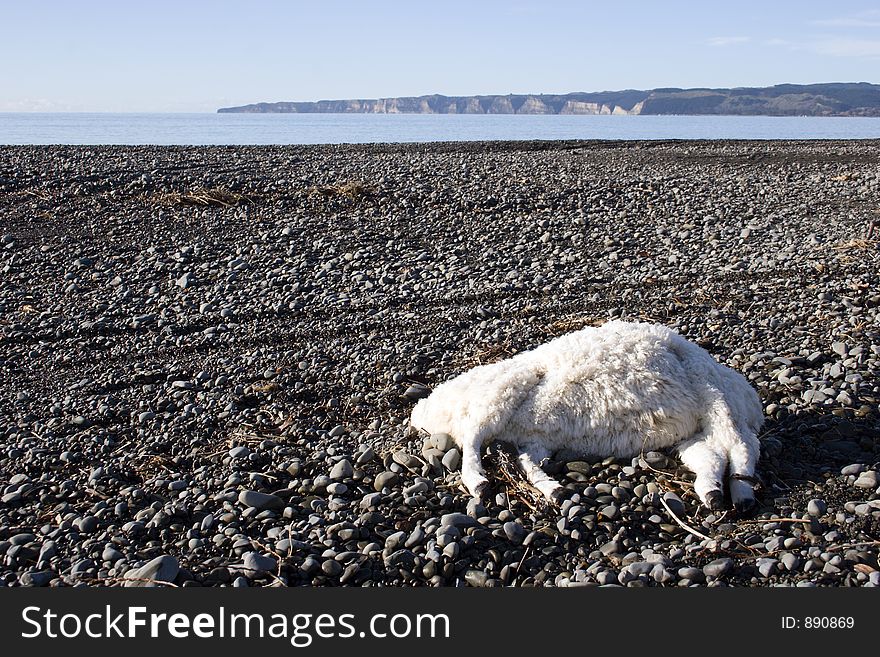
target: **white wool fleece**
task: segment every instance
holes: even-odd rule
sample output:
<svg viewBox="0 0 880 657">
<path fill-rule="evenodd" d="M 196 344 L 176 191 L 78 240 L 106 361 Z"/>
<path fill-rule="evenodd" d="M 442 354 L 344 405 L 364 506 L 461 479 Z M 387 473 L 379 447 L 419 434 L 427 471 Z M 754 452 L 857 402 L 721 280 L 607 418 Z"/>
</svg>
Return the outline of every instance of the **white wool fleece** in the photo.
<svg viewBox="0 0 880 657">
<path fill-rule="evenodd" d="M 752 477 L 759 450 L 756 434 L 763 421 L 762 407 L 757 394 L 741 375 L 715 361 L 709 353 L 662 325 L 613 321 L 598 327 L 579 330 L 503 361 L 474 368 L 441 385 L 413 408 L 411 426 L 433 433 L 449 433 L 462 450 L 462 480 L 472 494 L 479 496 L 487 484 L 479 459 L 480 448 L 492 439 L 514 444 L 521 452 L 520 460 L 530 480 L 549 497 L 556 497 L 562 488 L 539 470 L 537 463 L 559 450 L 572 457 L 599 459 L 609 456 L 630 457 L 645 451 L 677 445 L 684 464 L 696 473 L 695 491 L 707 506 L 719 507 L 725 473 Z M 744 479 L 730 479 L 731 501 L 746 506 L 753 502 L 753 489 Z"/>
</svg>

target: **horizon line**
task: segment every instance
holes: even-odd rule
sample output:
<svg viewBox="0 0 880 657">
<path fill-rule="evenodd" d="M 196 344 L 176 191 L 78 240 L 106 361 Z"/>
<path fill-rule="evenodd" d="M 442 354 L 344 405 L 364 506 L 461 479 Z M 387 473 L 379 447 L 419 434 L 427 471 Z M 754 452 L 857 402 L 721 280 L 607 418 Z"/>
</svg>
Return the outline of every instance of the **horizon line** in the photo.
<svg viewBox="0 0 880 657">
<path fill-rule="evenodd" d="M 749 89 L 764 89 L 782 86 L 805 86 L 843 84 L 862 84 L 880 86 L 879 82 L 857 81 L 808 82 L 801 83 L 793 82 L 780 82 L 768 85 L 742 85 L 725 87 L 721 86 L 660 86 L 644 89 L 629 87 L 596 91 L 538 92 L 519 92 L 460 94 L 439 93 L 435 92 L 411 95 L 378 95 L 374 97 L 354 97 L 324 98 L 316 100 L 282 100 L 246 102 L 242 105 L 228 105 L 210 110 L 142 110 L 134 109 L 124 110 L 102 109 L 38 109 L 0 110 L 0 115 L 7 114 L 208 114 L 217 113 L 218 109 L 264 104 L 291 103 L 312 103 L 331 102 L 343 100 L 373 101 L 400 98 L 420 98 L 433 96 L 448 97 L 529 96 L 563 96 L 575 94 L 595 94 L 631 91 L 655 91 L 660 89 L 697 90 L 705 90 L 726 89 L 730 90 Z"/>
</svg>

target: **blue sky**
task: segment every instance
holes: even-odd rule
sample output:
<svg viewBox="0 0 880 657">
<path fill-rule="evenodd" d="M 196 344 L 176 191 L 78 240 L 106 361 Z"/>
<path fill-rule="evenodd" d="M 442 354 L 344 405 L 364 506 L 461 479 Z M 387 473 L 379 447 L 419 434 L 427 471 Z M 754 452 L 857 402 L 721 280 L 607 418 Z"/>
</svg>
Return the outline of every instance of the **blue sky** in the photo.
<svg viewBox="0 0 880 657">
<path fill-rule="evenodd" d="M 486 93 L 556 93 L 670 86 L 762 86 L 786 82 L 880 81 L 880 9 L 875 2 L 751 1 L 696 3 L 673 0 L 597 2 L 460 0 L 404 1 L 156 0 L 145 2 L 122 0 L 0 0 L 0 111 L 214 111 L 217 107 L 261 101 L 368 98 L 436 93 L 463 95 Z"/>
</svg>

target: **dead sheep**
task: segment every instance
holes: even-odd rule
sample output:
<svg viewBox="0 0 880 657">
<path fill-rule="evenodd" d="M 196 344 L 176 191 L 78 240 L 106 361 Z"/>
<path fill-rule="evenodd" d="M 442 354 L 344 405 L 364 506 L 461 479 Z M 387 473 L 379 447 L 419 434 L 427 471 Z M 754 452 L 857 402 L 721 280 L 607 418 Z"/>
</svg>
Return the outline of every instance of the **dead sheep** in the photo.
<svg viewBox="0 0 880 657">
<path fill-rule="evenodd" d="M 526 477 L 549 501 L 558 502 L 565 489 L 541 469 L 541 463 L 556 451 L 573 458 L 632 457 L 651 450 L 675 447 L 684 465 L 696 474 L 694 489 L 701 501 L 711 509 L 723 508 L 723 481 L 727 475 L 731 503 L 740 511 L 750 510 L 755 504 L 752 482 L 759 451 L 758 433 L 764 419 L 759 396 L 742 375 L 719 363 L 706 351 L 663 325 L 615 321 L 566 334 L 538 347 L 502 361 L 474 368 L 438 386 L 428 397 L 417 402 L 409 420 L 415 429 L 451 435 L 462 453 L 461 482 L 474 497 L 484 498 L 489 486 L 481 462 L 481 447 L 494 440 L 513 444 Z"/>
</svg>

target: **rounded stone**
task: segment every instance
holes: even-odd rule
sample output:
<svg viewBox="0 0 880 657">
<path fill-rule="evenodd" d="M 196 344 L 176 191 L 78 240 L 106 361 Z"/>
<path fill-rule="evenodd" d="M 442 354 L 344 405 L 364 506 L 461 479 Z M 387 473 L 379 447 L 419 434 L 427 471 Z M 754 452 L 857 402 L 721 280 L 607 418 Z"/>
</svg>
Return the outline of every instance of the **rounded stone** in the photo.
<svg viewBox="0 0 880 657">
<path fill-rule="evenodd" d="M 245 506 L 254 508 L 259 510 L 276 509 L 282 509 L 285 505 L 282 499 L 274 495 L 251 490 L 245 490 L 240 493 L 238 497 L 239 502 Z"/>
<path fill-rule="evenodd" d="M 125 587 L 152 587 L 159 586 L 163 582 L 173 582 L 179 571 L 179 564 L 175 557 L 168 555 L 163 555 L 153 559 L 140 567 L 128 570 L 124 575 Z"/>
<path fill-rule="evenodd" d="M 827 508 L 826 504 L 824 500 L 817 498 L 809 500 L 807 507 L 808 513 L 812 516 L 820 516 L 825 515 Z"/>
</svg>

